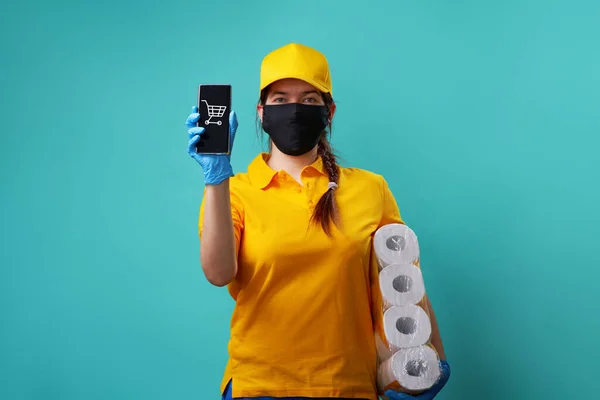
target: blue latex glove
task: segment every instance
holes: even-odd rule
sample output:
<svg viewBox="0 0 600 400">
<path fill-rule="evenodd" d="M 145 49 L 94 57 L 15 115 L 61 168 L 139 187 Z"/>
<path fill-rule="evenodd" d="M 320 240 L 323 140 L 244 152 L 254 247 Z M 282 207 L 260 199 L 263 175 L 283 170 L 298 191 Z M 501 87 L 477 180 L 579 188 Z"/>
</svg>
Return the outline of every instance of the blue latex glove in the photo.
<svg viewBox="0 0 600 400">
<path fill-rule="evenodd" d="M 235 112 L 231 112 L 229 116 L 230 138 L 230 155 L 225 155 L 197 154 L 196 150 L 196 145 L 200 139 L 201 135 L 205 132 L 205 128 L 196 126 L 196 124 L 200 118 L 198 111 L 198 107 L 194 106 L 191 113 L 186 120 L 186 125 L 188 129 L 189 142 L 187 148 L 188 154 L 199 163 L 204 173 L 204 181 L 206 185 L 216 185 L 221 183 L 228 178 L 234 176 L 230 161 L 231 148 L 232 148 L 238 125 L 237 118 Z"/>
<path fill-rule="evenodd" d="M 410 394 L 400 393 L 393 390 L 386 390 L 385 395 L 391 400 L 432 400 L 442 389 L 446 384 L 449 379 L 450 375 L 450 367 L 447 361 L 440 361 L 441 376 L 437 383 L 433 387 L 426 391 L 416 396 L 408 395 Z"/>
</svg>

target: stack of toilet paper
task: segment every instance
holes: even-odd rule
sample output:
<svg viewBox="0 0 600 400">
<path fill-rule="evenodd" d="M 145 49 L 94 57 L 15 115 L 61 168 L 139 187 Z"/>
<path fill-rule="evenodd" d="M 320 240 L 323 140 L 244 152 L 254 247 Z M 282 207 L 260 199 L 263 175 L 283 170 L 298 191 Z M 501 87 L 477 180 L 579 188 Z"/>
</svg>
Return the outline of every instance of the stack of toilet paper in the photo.
<svg viewBox="0 0 600 400">
<path fill-rule="evenodd" d="M 377 384 L 381 394 L 391 388 L 400 391 L 415 394 L 432 387 L 440 377 L 439 356 L 430 342 L 432 330 L 426 298 L 424 280 L 419 266 L 420 256 L 418 240 L 414 232 L 404 224 L 390 224 L 382 227 L 375 233 L 373 247 L 379 266 L 379 283 L 383 316 L 376 332 L 377 355 L 379 360 Z"/>
</svg>

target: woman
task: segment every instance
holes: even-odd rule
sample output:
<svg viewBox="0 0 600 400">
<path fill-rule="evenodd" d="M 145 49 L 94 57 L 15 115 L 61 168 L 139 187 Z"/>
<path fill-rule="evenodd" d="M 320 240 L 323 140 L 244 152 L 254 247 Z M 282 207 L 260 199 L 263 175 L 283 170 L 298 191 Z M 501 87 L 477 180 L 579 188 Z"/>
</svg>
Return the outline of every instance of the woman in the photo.
<svg viewBox="0 0 600 400">
<path fill-rule="evenodd" d="M 372 236 L 378 228 L 388 223 L 403 223 L 393 195 L 382 177 L 364 170 L 338 167 L 327 138 L 336 109 L 332 96 L 328 62 L 320 52 L 302 45 L 289 44 L 266 55 L 261 66 L 260 99 L 257 108 L 262 127 L 270 138 L 270 152 L 258 155 L 250 164 L 247 173 L 233 174 L 229 156 L 197 154 L 195 147 L 205 128 L 195 126 L 200 117 L 196 106 L 188 119 L 189 136 L 188 153 L 202 166 L 206 188 L 200 211 L 201 264 L 207 279 L 216 286 L 227 286 L 236 303 L 231 322 L 230 355 L 221 386 L 223 399 L 239 398 L 268 399 L 276 398 L 309 399 L 321 398 L 376 399 L 376 356 L 373 327 L 377 314 L 373 307 L 371 288 L 377 276 L 377 265 L 372 254 Z M 448 380 L 449 366 L 442 362 L 443 377 L 436 387 L 416 398 L 433 398 Z M 434 319 L 433 344 L 444 358 L 438 331 Z M 231 144 L 238 126 L 235 113 L 230 112 Z M 407 395 L 390 391 L 386 395 L 393 399 L 411 399 Z"/>
</svg>

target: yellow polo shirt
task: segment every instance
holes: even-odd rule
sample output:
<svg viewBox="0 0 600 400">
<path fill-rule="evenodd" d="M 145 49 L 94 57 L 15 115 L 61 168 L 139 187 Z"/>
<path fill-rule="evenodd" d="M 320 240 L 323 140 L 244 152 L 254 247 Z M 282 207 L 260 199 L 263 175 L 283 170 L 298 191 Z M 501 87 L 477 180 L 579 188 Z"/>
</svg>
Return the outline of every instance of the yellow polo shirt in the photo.
<svg viewBox="0 0 600 400">
<path fill-rule="evenodd" d="M 335 196 L 340 214 L 341 228 L 335 228 L 330 239 L 319 226 L 310 224 L 310 217 L 320 197 L 327 190 L 328 178 L 320 158 L 302 170 L 302 186 L 284 171 L 275 172 L 267 164 L 268 155 L 264 153 L 257 156 L 249 166 L 247 173 L 239 173 L 230 180 L 232 212 L 238 255 L 238 274 L 227 288 L 236 303 L 231 322 L 228 360 L 221 386 L 223 392 L 229 379 L 233 379 L 233 397 L 271 396 L 276 397 L 344 397 L 376 400 L 376 349 L 374 341 L 374 324 L 381 312 L 379 302 L 372 299 L 377 277 L 377 264 L 372 255 L 372 238 L 377 228 L 390 223 L 403 223 L 396 202 L 383 176 L 355 168 L 341 168 L 339 183 Z M 199 219 L 199 232 L 201 240 L 204 206 L 202 202 Z"/>
</svg>

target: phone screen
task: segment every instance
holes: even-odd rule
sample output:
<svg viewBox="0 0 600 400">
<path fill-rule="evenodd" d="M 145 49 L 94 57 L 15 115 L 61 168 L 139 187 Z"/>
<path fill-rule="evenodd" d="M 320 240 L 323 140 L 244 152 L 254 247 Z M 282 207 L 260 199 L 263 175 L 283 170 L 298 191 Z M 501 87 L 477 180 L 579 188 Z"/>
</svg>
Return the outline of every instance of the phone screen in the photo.
<svg viewBox="0 0 600 400">
<path fill-rule="evenodd" d="M 204 85 L 199 85 L 198 92 L 198 107 L 200 118 L 197 125 L 205 128 L 205 132 L 201 135 L 196 147 L 198 153 L 211 154 L 229 154 L 230 149 L 229 119 L 231 104 L 231 85 Z"/>
</svg>

